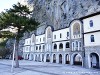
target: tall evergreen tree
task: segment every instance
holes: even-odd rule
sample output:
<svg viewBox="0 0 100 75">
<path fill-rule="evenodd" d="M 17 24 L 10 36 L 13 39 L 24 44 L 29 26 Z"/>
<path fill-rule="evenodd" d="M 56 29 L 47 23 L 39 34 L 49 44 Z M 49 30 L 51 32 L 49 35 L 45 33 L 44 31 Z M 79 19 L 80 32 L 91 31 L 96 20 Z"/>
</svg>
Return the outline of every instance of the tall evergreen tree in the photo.
<svg viewBox="0 0 100 75">
<path fill-rule="evenodd" d="M 15 30 L 16 34 L 15 36 L 16 38 L 16 46 L 15 57 L 16 67 L 19 67 L 18 56 L 18 47 L 20 38 L 24 35 L 22 34 L 27 31 L 28 32 L 35 30 L 39 24 L 39 23 L 35 21 L 35 20 L 31 15 L 32 12 L 28 10 L 30 9 L 26 6 L 24 5 L 22 5 L 19 3 L 16 4 L 14 4 L 12 8 L 8 9 L 6 12 L 2 12 L 0 15 L 0 28 L 1 30 L 7 28 Z M 3 36 L 4 36 L 8 37 L 12 35 L 10 32 L 10 34 L 8 33 L 10 35 L 7 35 L 7 31 L 5 35 L 3 31 Z"/>
</svg>

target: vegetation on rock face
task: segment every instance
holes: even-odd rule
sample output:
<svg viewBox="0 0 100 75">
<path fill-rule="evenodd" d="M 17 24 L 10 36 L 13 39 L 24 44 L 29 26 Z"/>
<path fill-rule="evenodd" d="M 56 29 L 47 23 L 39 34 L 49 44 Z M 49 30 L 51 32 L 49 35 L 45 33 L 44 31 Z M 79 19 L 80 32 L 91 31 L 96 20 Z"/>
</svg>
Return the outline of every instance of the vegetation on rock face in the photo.
<svg viewBox="0 0 100 75">
<path fill-rule="evenodd" d="M 2 31 L 1 32 L 0 36 L 2 37 L 13 38 L 15 37 L 16 41 L 16 46 L 15 55 L 16 67 L 19 67 L 18 56 L 18 47 L 20 38 L 23 37 L 23 33 L 27 31 L 28 32 L 35 30 L 39 24 L 39 23 L 35 21 L 35 19 L 30 15 L 32 14 L 28 7 L 24 5 L 21 5 L 20 3 L 16 3 L 18 4 L 13 5 L 13 7 L 5 12 L 2 12 L 0 15 L 0 28 Z M 4 29 L 6 29 L 7 30 L 8 28 L 8 31 L 3 30 Z"/>
<path fill-rule="evenodd" d="M 4 48 L 3 47 L 0 51 L 0 58 L 6 58 L 7 57 L 7 59 L 10 58 L 6 56 L 10 55 L 8 56 L 10 56 L 12 52 L 8 49 Z"/>
</svg>

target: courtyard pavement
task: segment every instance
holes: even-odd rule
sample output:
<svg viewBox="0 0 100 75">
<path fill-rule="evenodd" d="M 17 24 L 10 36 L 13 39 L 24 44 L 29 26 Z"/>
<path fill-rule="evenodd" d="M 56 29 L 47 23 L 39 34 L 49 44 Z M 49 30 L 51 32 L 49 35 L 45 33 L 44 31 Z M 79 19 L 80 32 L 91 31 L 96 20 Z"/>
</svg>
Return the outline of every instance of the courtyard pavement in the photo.
<svg viewBox="0 0 100 75">
<path fill-rule="evenodd" d="M 0 60 L 0 75 L 100 75 L 100 69 L 87 69 L 80 66 L 74 66 L 63 64 L 50 63 L 38 62 L 31 61 L 25 60 L 21 60 L 19 61 L 20 65 L 20 68 L 14 68 L 14 72 L 12 74 L 11 69 L 11 65 L 12 61 L 10 60 Z"/>
</svg>

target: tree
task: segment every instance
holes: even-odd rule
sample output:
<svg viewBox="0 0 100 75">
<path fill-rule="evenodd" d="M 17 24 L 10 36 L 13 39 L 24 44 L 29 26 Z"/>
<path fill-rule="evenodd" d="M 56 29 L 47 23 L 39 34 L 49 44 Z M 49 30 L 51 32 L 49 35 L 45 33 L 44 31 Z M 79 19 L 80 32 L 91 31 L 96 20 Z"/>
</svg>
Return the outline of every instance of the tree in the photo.
<svg viewBox="0 0 100 75">
<path fill-rule="evenodd" d="M 5 58 L 6 56 L 11 54 L 11 51 L 5 46 L 8 39 L 6 38 L 0 38 L 0 57 Z"/>
<path fill-rule="evenodd" d="M 24 5 L 22 5 L 20 3 L 14 4 L 13 7 L 8 10 L 5 11 L 7 12 L 2 12 L 0 15 L 0 28 L 1 30 L 6 28 L 7 29 L 11 32 L 11 31 L 16 34 L 14 36 L 12 33 L 8 33 L 9 34 L 11 35 L 7 35 L 7 33 L 8 32 L 4 33 L 4 30 L 3 32 L 4 34 L 2 34 L 3 36 L 8 37 L 12 35 L 15 37 L 16 37 L 16 48 L 15 57 L 16 67 L 19 67 L 18 56 L 18 46 L 20 38 L 24 35 L 22 34 L 27 31 L 28 32 L 35 30 L 39 24 L 39 23 L 35 21 L 35 20 L 31 15 L 32 12 L 28 10 L 30 9 L 26 6 Z"/>
</svg>

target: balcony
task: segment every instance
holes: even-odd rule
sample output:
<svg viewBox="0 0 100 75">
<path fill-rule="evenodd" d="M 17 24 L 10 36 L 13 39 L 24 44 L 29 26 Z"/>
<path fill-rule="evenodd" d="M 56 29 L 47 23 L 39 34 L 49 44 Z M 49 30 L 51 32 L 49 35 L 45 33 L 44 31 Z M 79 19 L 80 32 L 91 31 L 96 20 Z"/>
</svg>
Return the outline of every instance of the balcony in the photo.
<svg viewBox="0 0 100 75">
<path fill-rule="evenodd" d="M 67 52 L 70 52 L 72 50 L 69 48 L 65 48 L 66 53 Z"/>
<path fill-rule="evenodd" d="M 58 52 L 63 52 L 63 48 L 58 50 L 60 51 Z"/>
<path fill-rule="evenodd" d="M 53 49 L 52 52 L 57 52 L 57 49 Z"/>
</svg>

